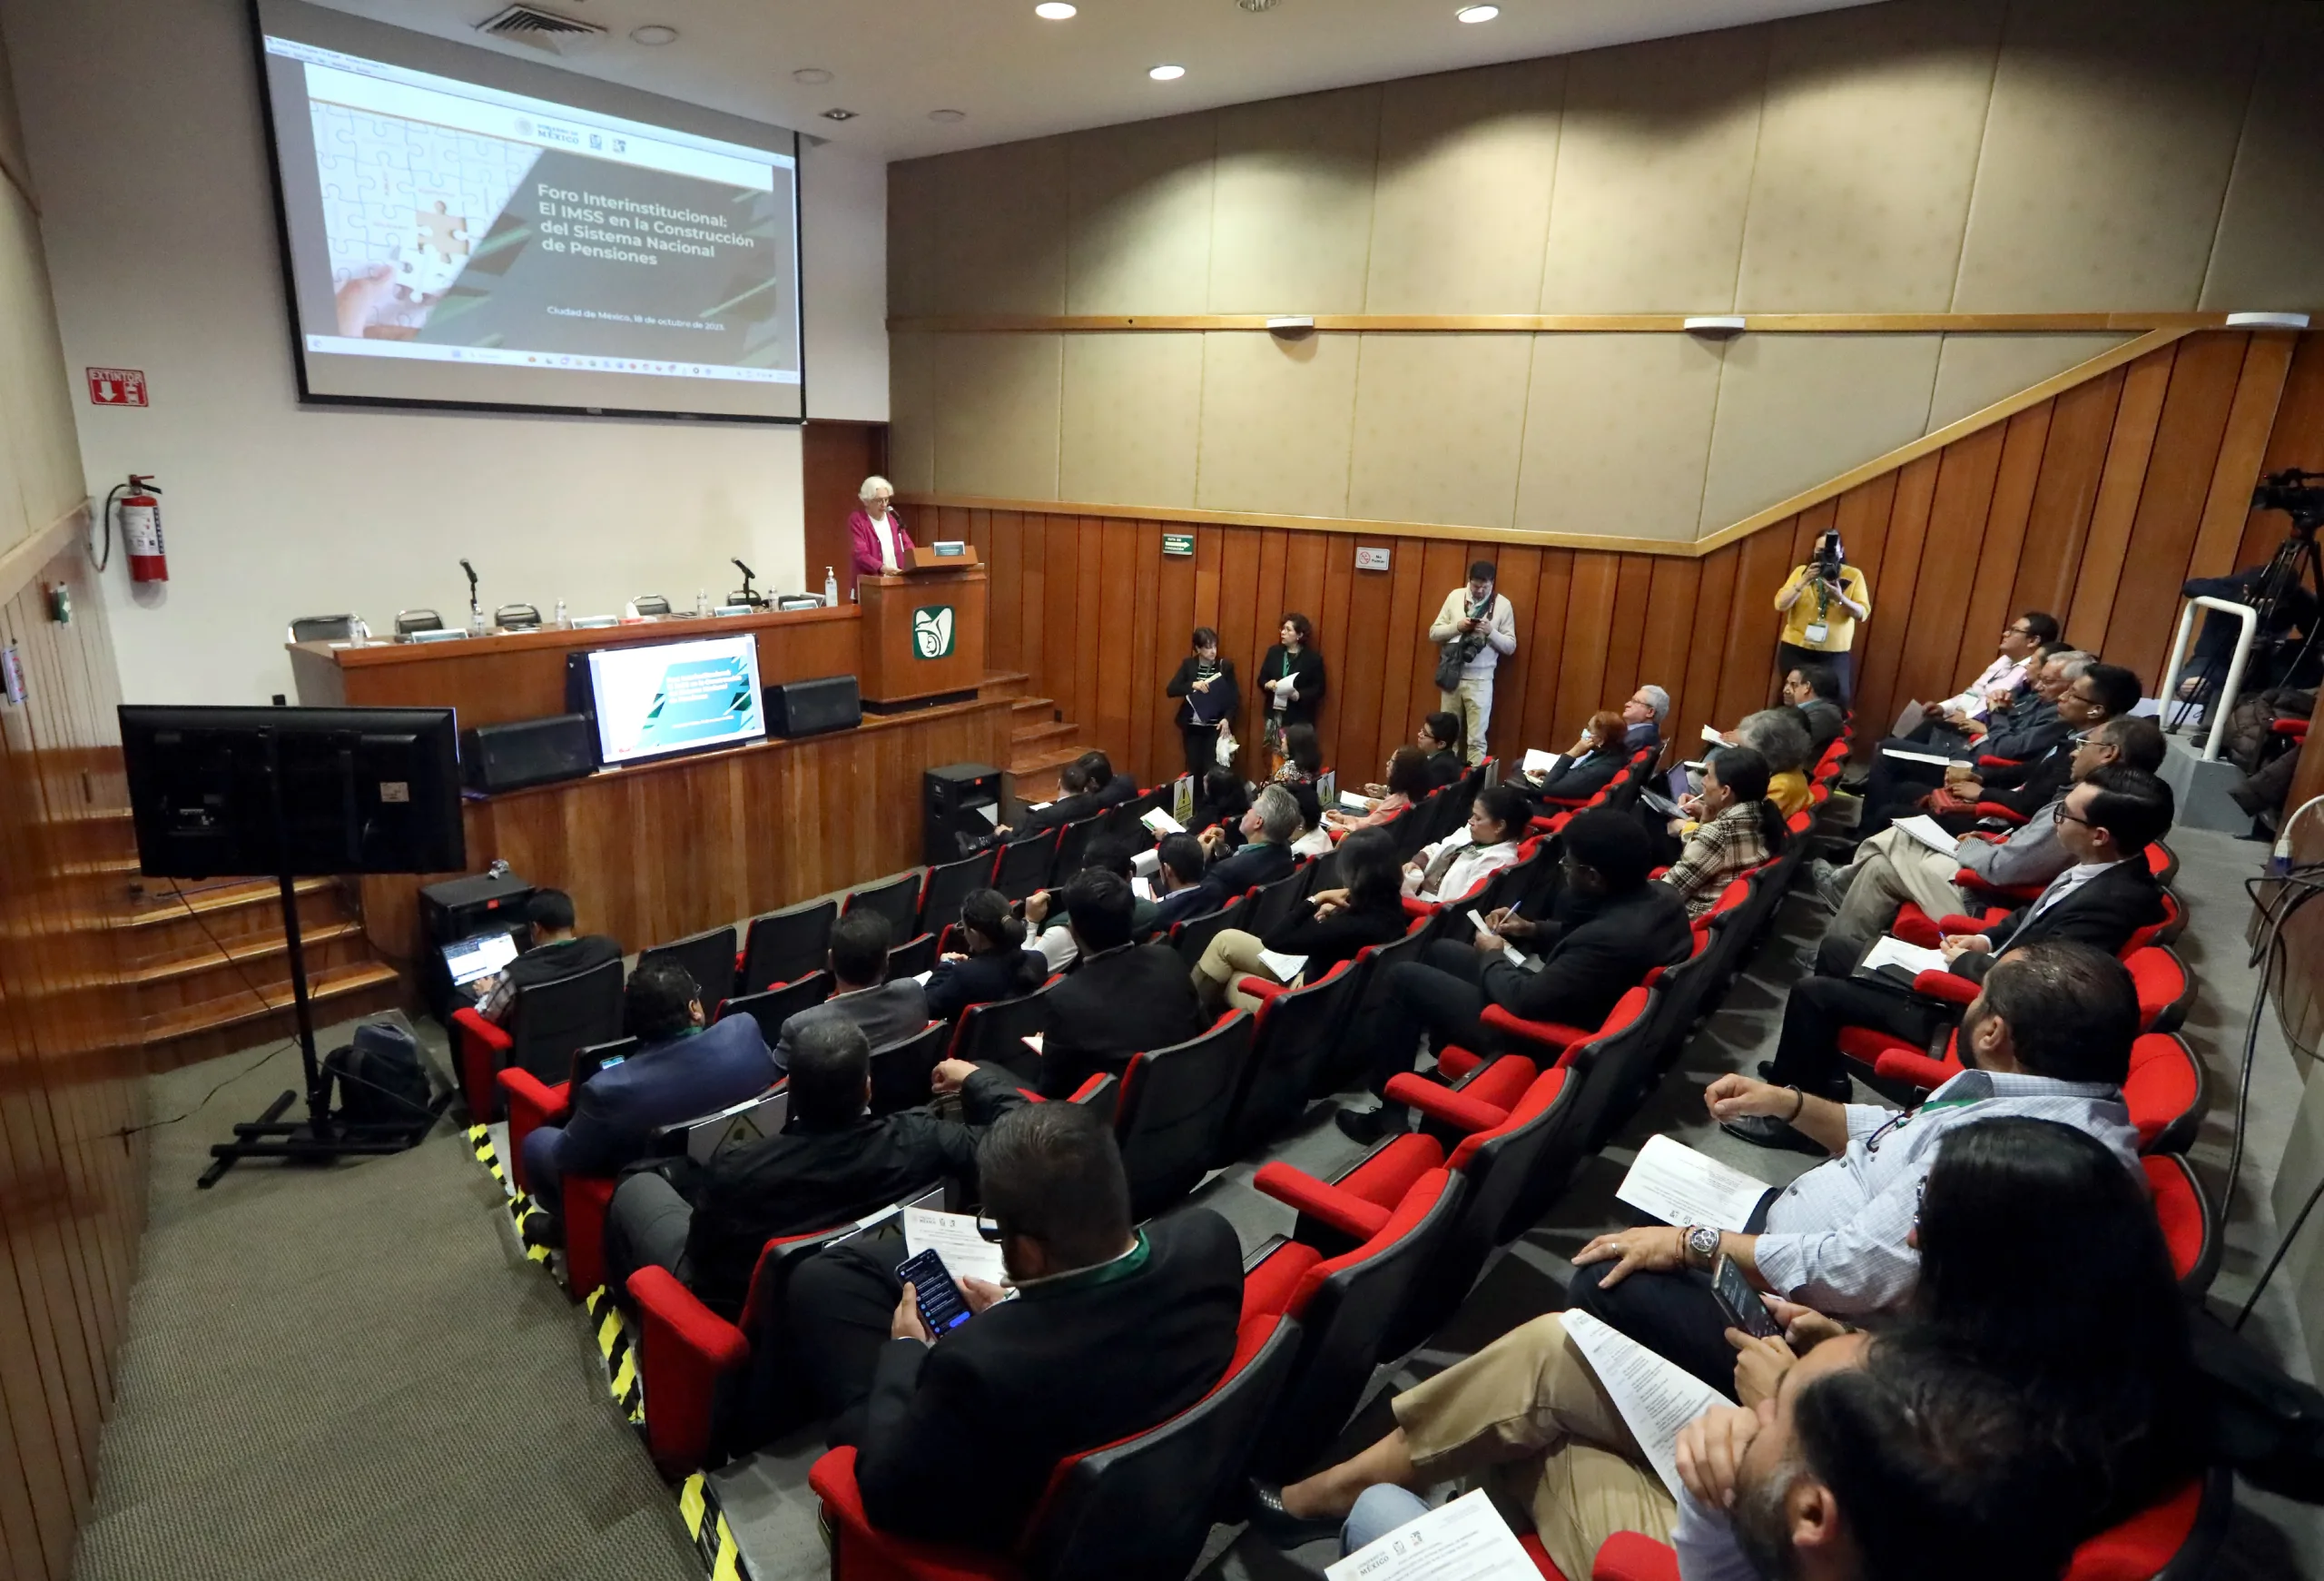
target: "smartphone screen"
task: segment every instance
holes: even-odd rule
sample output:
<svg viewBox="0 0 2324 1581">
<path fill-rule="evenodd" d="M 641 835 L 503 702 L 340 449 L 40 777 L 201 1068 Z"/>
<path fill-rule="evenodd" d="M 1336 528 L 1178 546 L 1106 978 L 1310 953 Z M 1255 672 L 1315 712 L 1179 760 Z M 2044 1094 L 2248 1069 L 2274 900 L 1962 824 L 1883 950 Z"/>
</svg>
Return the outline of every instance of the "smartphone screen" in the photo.
<svg viewBox="0 0 2324 1581">
<path fill-rule="evenodd" d="M 1779 1326 L 1735 1260 L 1723 1254 L 1718 1257 L 1713 1270 L 1713 1293 L 1733 1325 L 1758 1338 L 1772 1338 L 1782 1332 Z"/>
<path fill-rule="evenodd" d="M 940 1336 L 967 1321 L 972 1314 L 953 1279 L 936 1252 L 929 1249 L 911 1258 L 897 1267 L 898 1277 L 914 1287 L 917 1307 L 931 1334 Z"/>
</svg>

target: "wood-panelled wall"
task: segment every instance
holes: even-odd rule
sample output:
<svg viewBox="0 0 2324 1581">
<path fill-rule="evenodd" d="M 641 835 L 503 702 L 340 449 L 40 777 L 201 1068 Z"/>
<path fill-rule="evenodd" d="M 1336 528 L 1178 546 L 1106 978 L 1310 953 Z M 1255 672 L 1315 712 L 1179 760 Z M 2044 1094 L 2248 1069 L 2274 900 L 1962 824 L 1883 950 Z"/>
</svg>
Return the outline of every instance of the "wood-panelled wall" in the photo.
<svg viewBox="0 0 2324 1581">
<path fill-rule="evenodd" d="M 1823 529 L 1835 525 L 1872 585 L 1874 618 L 1858 631 L 1856 708 L 1884 725 L 1908 697 L 1946 695 L 1986 661 L 2010 613 L 2031 607 L 2057 612 L 2073 639 L 2154 680 L 2167 654 L 2181 581 L 2265 558 L 2286 523 L 2247 509 L 2254 475 L 2314 451 L 2324 430 L 2324 333 L 2197 332 L 1864 482 L 1832 499 L 1698 558 L 1683 544 L 1662 555 L 1400 537 L 1387 573 L 1354 569 L 1355 537 L 1305 530 L 947 507 L 934 510 L 942 536 L 969 538 L 990 566 L 991 664 L 1023 670 L 1091 737 L 1148 784 L 1182 762 L 1165 687 L 1197 624 L 1219 628 L 1225 651 L 1247 676 L 1287 609 L 1312 617 L 1330 681 L 1320 725 L 1328 758 L 1352 779 L 1368 778 L 1436 702 L 1426 623 L 1473 558 L 1493 558 L 1518 615 L 1519 649 L 1499 667 L 1492 741 L 1501 753 L 1571 742 L 1589 713 L 1651 681 L 1670 690 L 1679 740 L 1766 704 L 1776 684 L 1774 592 Z M 1195 533 L 1193 558 L 1163 557 L 1164 530 Z M 1258 717 L 1248 682 L 1241 737 L 1255 742 Z"/>
<path fill-rule="evenodd" d="M 59 549 L 0 602 L 0 644 L 13 648 L 25 674 L 25 703 L 0 702 L 0 1574 L 25 1580 L 67 1575 L 75 1529 L 90 1498 L 144 1207 L 144 1141 L 119 1134 L 143 1119 L 143 1072 L 134 1016 L 106 923 L 123 885 L 99 865 L 111 825 L 127 808 L 113 729 L 117 688 L 104 610 L 75 530 L 48 540 Z M 71 594 L 74 619 L 64 626 L 49 619 L 45 589 L 60 584 Z"/>
</svg>

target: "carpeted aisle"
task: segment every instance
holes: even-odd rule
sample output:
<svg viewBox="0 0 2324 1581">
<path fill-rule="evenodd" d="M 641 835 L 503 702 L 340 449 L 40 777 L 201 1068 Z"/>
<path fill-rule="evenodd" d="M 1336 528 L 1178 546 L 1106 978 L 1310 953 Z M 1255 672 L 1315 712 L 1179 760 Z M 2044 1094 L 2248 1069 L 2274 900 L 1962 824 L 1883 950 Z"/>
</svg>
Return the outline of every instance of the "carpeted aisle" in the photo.
<svg viewBox="0 0 2324 1581">
<path fill-rule="evenodd" d="M 209 1146 L 297 1078 L 294 1052 L 229 1084 L 197 1116 L 155 1131 L 150 1213 L 92 1514 L 80 1537 L 75 1581 L 290 1581 L 471 1577 L 698 1581 L 702 1574 L 667 1489 L 606 1398 L 602 1369 L 570 1305 L 517 1251 L 492 1183 L 449 1126 L 406 1154 L 318 1171 L 243 1163 L 209 1192 L 193 1187 Z M 154 1079 L 151 1115 L 176 1115 L 256 1057 L 248 1052 Z"/>
</svg>

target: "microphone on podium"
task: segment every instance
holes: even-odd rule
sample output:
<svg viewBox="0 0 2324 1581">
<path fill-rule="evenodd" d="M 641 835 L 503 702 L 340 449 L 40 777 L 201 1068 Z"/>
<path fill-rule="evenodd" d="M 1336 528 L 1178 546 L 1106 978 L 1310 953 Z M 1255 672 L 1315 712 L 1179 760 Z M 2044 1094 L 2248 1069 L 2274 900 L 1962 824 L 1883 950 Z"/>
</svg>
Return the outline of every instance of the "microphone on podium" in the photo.
<svg viewBox="0 0 2324 1581">
<path fill-rule="evenodd" d="M 730 562 L 737 567 L 743 577 L 743 585 L 738 596 L 732 602 L 757 606 L 763 604 L 763 599 L 753 591 L 753 584 L 754 573 L 751 568 L 738 558 L 732 558 Z"/>
<path fill-rule="evenodd" d="M 470 628 L 472 632 L 480 632 L 483 628 L 483 620 L 478 596 L 478 576 L 469 560 L 462 557 L 458 562 L 466 575 L 469 585 L 471 615 Z"/>
</svg>

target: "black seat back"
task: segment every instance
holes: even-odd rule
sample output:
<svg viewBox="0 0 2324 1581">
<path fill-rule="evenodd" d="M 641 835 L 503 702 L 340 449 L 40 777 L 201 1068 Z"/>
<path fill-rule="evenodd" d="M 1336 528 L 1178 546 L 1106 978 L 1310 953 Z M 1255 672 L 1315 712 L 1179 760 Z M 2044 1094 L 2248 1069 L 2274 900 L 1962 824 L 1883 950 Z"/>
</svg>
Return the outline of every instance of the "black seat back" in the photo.
<svg viewBox="0 0 2324 1581">
<path fill-rule="evenodd" d="M 1344 961 L 1315 982 L 1271 999 L 1256 1018 L 1251 1056 L 1246 1062 L 1216 1162 L 1246 1156 L 1291 1128 L 1304 1111 L 1333 1044 L 1354 1003 L 1363 981 L 1363 970 L 1354 961 Z"/>
<path fill-rule="evenodd" d="M 807 902 L 753 919 L 746 934 L 739 991 L 745 994 L 761 993 L 779 983 L 793 982 L 825 967 L 830 929 L 838 914 L 837 903 L 827 899 Z"/>
<path fill-rule="evenodd" d="M 718 1019 L 745 1013 L 758 1021 L 765 1042 L 771 1049 L 777 1042 L 783 1023 L 801 1011 L 823 1002 L 832 993 L 832 980 L 828 971 L 811 972 L 795 982 L 754 993 L 730 998 L 720 1010 Z"/>
<path fill-rule="evenodd" d="M 974 1062 L 997 1064 L 1029 1081 L 1039 1080 L 1039 1058 L 1022 1042 L 1023 1036 L 1042 1031 L 1047 1022 L 1047 1009 L 1042 998 L 1050 986 L 1047 983 L 1028 995 L 967 1007 L 958 1018 L 950 1055 Z"/>
<path fill-rule="evenodd" d="M 874 1115 L 885 1115 L 926 1103 L 931 1096 L 931 1074 L 942 1057 L 952 1029 L 940 1021 L 911 1036 L 871 1051 L 872 1111 Z"/>
<path fill-rule="evenodd" d="M 1315 863 L 1306 860 L 1280 880 L 1258 886 L 1250 900 L 1246 920 L 1236 925 L 1262 938 L 1294 917 L 1314 881 Z"/>
<path fill-rule="evenodd" d="M 1142 820 L 1147 812 L 1168 809 L 1173 799 L 1174 783 L 1166 782 L 1106 811 L 1102 815 L 1107 820 L 1105 831 L 1108 835 L 1127 839 L 1138 850 L 1148 849 L 1157 843 L 1156 836 Z"/>
<path fill-rule="evenodd" d="M 1002 845 L 994 874 L 993 887 L 998 888 L 1010 902 L 1019 902 L 1049 884 L 1057 845 L 1057 832 L 1045 830 Z"/>
<path fill-rule="evenodd" d="M 737 984 L 735 932 L 732 924 L 693 935 L 676 942 L 641 952 L 637 964 L 642 968 L 651 962 L 674 962 L 685 969 L 698 985 L 705 1009 L 714 1009 L 719 1003 L 734 994 Z"/>
<path fill-rule="evenodd" d="M 1079 871 L 1084 865 L 1088 848 L 1092 841 L 1108 823 L 1111 808 L 1067 825 L 1061 829 L 1053 871 L 1059 882 Z"/>
<path fill-rule="evenodd" d="M 914 977 L 933 970 L 938 961 L 938 935 L 933 933 L 923 933 L 895 946 L 888 954 L 887 979 L 891 981 L 905 977 Z"/>
<path fill-rule="evenodd" d="M 1300 1325 L 1290 1319 L 1254 1319 L 1244 1326 L 1244 1341 L 1226 1377 L 1199 1402 L 1144 1434 L 1083 1454 L 1069 1463 L 1034 1525 L 1026 1570 L 1037 1581 L 1074 1581 L 1100 1576 L 1111 1581 L 1183 1581 L 1199 1558 L 1215 1517 L 1223 1518 L 1229 1490 L 1240 1485 L 1261 1426 L 1275 1405 L 1299 1349 Z"/>
<path fill-rule="evenodd" d="M 1254 1023 L 1249 1012 L 1237 1010 L 1224 1016 L 1206 1033 L 1180 1043 L 1135 1055 L 1125 1071 L 1115 1112 L 1115 1128 L 1130 1188 L 1133 1217 L 1142 1220 L 1191 1191 L 1213 1165 L 1238 1081 L 1252 1047 Z"/>
<path fill-rule="evenodd" d="M 1388 968 L 1402 962 L 1415 961 L 1430 937 L 1431 919 L 1413 918 L 1402 938 L 1360 950 L 1355 961 L 1362 978 L 1353 995 L 1348 1014 L 1358 1014 L 1374 993 Z M 1345 1086 L 1363 1069 L 1364 1045 L 1358 1039 L 1336 1038 L 1327 1045 L 1326 1056 L 1319 1064 L 1307 1095 L 1314 1097 Z"/>
<path fill-rule="evenodd" d="M 986 850 L 958 861 L 928 867 L 921 901 L 918 931 L 940 933 L 942 929 L 958 922 L 963 902 L 974 891 L 990 886 L 997 859 L 995 854 Z"/>
<path fill-rule="evenodd" d="M 624 972 L 620 961 L 609 961 L 588 971 L 549 982 L 518 986 L 507 1023 L 513 1042 L 507 1062 L 551 1086 L 567 1081 L 575 1051 L 622 1036 Z"/>
<path fill-rule="evenodd" d="M 1240 918 L 1245 909 L 1244 896 L 1236 895 L 1218 910 L 1196 916 L 1172 925 L 1168 934 L 1168 942 L 1190 970 L 1198 962 L 1213 937 L 1230 927 L 1244 927 Z"/>
<path fill-rule="evenodd" d="M 916 868 L 851 891 L 844 898 L 842 915 L 863 909 L 881 914 L 890 922 L 892 940 L 900 942 L 911 939 L 918 933 L 922 881 L 926 869 Z"/>
</svg>

